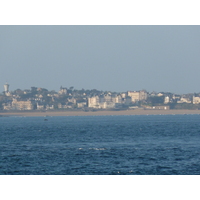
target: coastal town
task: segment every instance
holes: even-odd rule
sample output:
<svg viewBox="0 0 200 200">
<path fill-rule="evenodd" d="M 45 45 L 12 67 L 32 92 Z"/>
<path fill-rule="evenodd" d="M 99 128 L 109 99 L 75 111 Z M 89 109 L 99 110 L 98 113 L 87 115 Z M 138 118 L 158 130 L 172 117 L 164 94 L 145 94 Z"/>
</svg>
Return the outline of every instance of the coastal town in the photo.
<svg viewBox="0 0 200 200">
<path fill-rule="evenodd" d="M 119 92 L 104 91 L 100 91 L 95 89 L 89 90 L 82 89 L 78 90 L 73 87 L 61 87 L 57 92 L 53 90 L 50 91 L 44 88 L 34 87 L 27 89 L 23 90 L 19 89 L 12 91 L 9 90 L 9 85 L 7 82 L 4 86 L 4 91 L 0 95 L 0 108 L 1 112 L 12 111 L 32 111 L 36 110 L 40 111 L 57 110 L 79 110 L 84 111 L 109 110 L 134 110 L 138 109 L 145 110 L 162 110 L 177 109 L 200 110 L 200 93 L 193 93 L 185 94 L 181 95 L 168 92 L 147 92 L 146 90 Z"/>
</svg>

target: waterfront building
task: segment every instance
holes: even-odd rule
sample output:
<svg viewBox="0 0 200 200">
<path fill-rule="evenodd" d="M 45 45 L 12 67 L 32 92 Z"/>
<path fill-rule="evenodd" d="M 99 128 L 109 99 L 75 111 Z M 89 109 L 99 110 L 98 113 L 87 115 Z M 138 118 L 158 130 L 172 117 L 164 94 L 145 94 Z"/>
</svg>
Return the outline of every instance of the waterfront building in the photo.
<svg viewBox="0 0 200 200">
<path fill-rule="evenodd" d="M 43 102 L 37 102 L 37 110 L 44 110 L 45 106 Z"/>
<path fill-rule="evenodd" d="M 76 104 L 76 99 L 73 97 L 71 97 L 66 100 L 71 103 Z"/>
<path fill-rule="evenodd" d="M 146 91 L 145 90 L 141 90 L 143 91 L 140 91 L 140 98 L 139 96 L 140 100 L 146 100 L 148 96 Z"/>
<path fill-rule="evenodd" d="M 168 106 L 144 106 L 143 105 L 144 109 L 149 110 L 147 109 L 154 110 L 168 110 L 171 108 Z"/>
<path fill-rule="evenodd" d="M 65 103 L 58 103 L 58 109 L 64 109 L 68 108 L 68 105 Z"/>
<path fill-rule="evenodd" d="M 170 99 L 167 95 L 164 100 L 164 104 L 168 104 L 170 101 Z"/>
<path fill-rule="evenodd" d="M 111 94 L 106 94 L 108 95 L 104 95 L 104 102 L 111 103 L 112 102 L 112 98 Z"/>
<path fill-rule="evenodd" d="M 112 102 L 115 103 L 121 104 L 122 103 L 122 99 L 121 95 L 116 95 L 112 96 Z"/>
<path fill-rule="evenodd" d="M 128 91 L 128 96 L 131 97 L 131 101 L 134 102 L 139 101 L 140 97 L 140 93 L 135 91 Z"/>
<path fill-rule="evenodd" d="M 99 97 L 97 96 L 92 97 L 88 98 L 88 107 L 95 108 L 99 108 Z"/>
<path fill-rule="evenodd" d="M 53 110 L 54 109 L 54 105 L 51 105 L 47 104 L 46 106 L 46 110 Z"/>
<path fill-rule="evenodd" d="M 200 97 L 194 97 L 193 95 L 193 104 L 199 104 L 200 102 Z"/>
<path fill-rule="evenodd" d="M 8 102 L 2 104 L 3 108 L 3 110 L 11 110 L 12 108 L 12 101 L 8 101 Z"/>
<path fill-rule="evenodd" d="M 17 99 L 13 99 L 12 104 L 12 109 L 15 110 L 33 110 L 33 106 L 34 107 L 32 102 L 30 100 L 26 101 L 18 101 Z"/>
<path fill-rule="evenodd" d="M 80 102 L 78 103 L 77 104 L 78 109 L 79 108 L 83 108 L 87 106 L 87 102 Z"/>
<path fill-rule="evenodd" d="M 136 101 L 146 100 L 147 98 L 147 92 L 143 90 L 141 91 L 128 91 L 128 96 L 131 97 L 132 102 L 138 102 Z"/>
<path fill-rule="evenodd" d="M 124 103 L 126 104 L 124 105 L 128 105 L 132 103 L 132 98 L 129 96 L 128 95 L 125 99 Z"/>
<path fill-rule="evenodd" d="M 178 103 L 191 103 L 191 100 L 189 98 L 181 97 L 179 101 L 176 102 Z"/>
</svg>

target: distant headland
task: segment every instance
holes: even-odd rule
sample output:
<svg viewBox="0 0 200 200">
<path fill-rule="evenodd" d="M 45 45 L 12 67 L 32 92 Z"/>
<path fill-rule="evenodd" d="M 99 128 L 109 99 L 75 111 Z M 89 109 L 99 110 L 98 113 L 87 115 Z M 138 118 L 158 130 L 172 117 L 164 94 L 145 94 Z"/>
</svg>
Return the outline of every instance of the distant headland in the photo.
<svg viewBox="0 0 200 200">
<path fill-rule="evenodd" d="M 113 113 L 114 115 L 117 113 L 152 113 L 160 111 L 165 111 L 172 110 L 175 112 L 179 112 L 183 113 L 190 109 L 194 113 L 198 113 L 200 109 L 200 93 L 192 93 L 180 95 L 168 92 L 149 92 L 145 90 L 120 92 L 102 91 L 95 89 L 90 90 L 84 89 L 79 90 L 72 87 L 62 87 L 57 91 L 52 90 L 50 91 L 44 88 L 37 87 L 33 87 L 23 90 L 19 89 L 12 91 L 8 90 L 10 86 L 7 82 L 4 86 L 4 91 L 0 95 L 0 109 L 1 115 L 8 115 L 11 113 L 22 114 L 22 112 L 27 113 L 29 112 L 33 114 L 42 115 L 42 113 L 47 112 L 62 114 L 66 110 L 66 114 L 73 115 L 77 114 L 82 115 L 81 113 L 88 115 L 93 114 L 98 111 L 99 114 L 105 112 Z"/>
</svg>

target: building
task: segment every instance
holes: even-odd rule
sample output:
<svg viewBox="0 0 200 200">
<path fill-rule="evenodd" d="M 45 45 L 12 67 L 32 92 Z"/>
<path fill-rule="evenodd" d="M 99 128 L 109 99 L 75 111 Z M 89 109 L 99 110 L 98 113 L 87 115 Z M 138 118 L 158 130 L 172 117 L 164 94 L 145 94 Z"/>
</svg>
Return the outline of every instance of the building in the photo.
<svg viewBox="0 0 200 200">
<path fill-rule="evenodd" d="M 99 97 L 97 96 L 92 97 L 88 98 L 88 107 L 95 108 L 99 108 Z"/>
<path fill-rule="evenodd" d="M 191 103 L 191 100 L 189 98 L 181 97 L 179 101 L 176 102 L 178 103 Z"/>
<path fill-rule="evenodd" d="M 122 99 L 121 95 L 116 95 L 112 96 L 112 102 L 114 103 L 121 104 L 122 103 Z"/>
<path fill-rule="evenodd" d="M 87 106 L 87 102 L 80 102 L 78 103 L 77 104 L 78 109 L 79 108 L 83 108 Z"/>
<path fill-rule="evenodd" d="M 70 103 L 76 104 L 76 99 L 73 97 L 71 97 L 66 100 Z"/>
<path fill-rule="evenodd" d="M 128 91 L 128 96 L 131 97 L 132 102 L 138 102 L 136 101 L 146 100 L 147 98 L 147 92 L 143 90 L 141 91 Z"/>
<path fill-rule="evenodd" d="M 4 86 L 4 92 L 7 93 L 9 92 L 9 84 L 7 82 Z"/>
<path fill-rule="evenodd" d="M 12 110 L 12 101 L 8 101 L 8 102 L 2 104 L 3 108 L 3 110 Z"/>
<path fill-rule="evenodd" d="M 121 97 L 124 98 L 126 98 L 127 94 L 125 93 L 121 93 Z"/>
<path fill-rule="evenodd" d="M 181 96 L 179 95 L 174 94 L 172 97 L 172 99 L 176 101 L 176 100 L 180 100 L 181 98 Z"/>
<path fill-rule="evenodd" d="M 45 106 L 43 102 L 37 102 L 37 110 L 44 110 Z"/>
<path fill-rule="evenodd" d="M 4 85 L 4 92 L 6 96 L 11 96 L 10 92 L 9 91 L 9 84 L 7 83 L 5 84 Z"/>
<path fill-rule="evenodd" d="M 19 101 L 16 99 L 15 98 L 12 102 L 12 109 L 17 110 L 33 110 L 34 107 L 32 102 L 30 100 L 26 101 Z"/>
<path fill-rule="evenodd" d="M 68 107 L 69 106 L 65 103 L 58 103 L 58 109 L 67 109 Z M 71 106 L 70 107 L 71 109 Z"/>
<path fill-rule="evenodd" d="M 59 92 L 57 92 L 61 95 L 66 95 L 67 93 L 67 88 L 63 88 L 61 85 Z"/>
<path fill-rule="evenodd" d="M 194 97 L 193 95 L 193 104 L 199 104 L 200 102 L 200 97 Z"/>
<path fill-rule="evenodd" d="M 168 106 L 153 106 L 153 109 L 160 110 L 169 110 L 171 108 Z"/>
<path fill-rule="evenodd" d="M 140 93 L 135 91 L 128 91 L 128 96 L 132 98 L 131 99 L 132 102 L 136 102 L 140 100 Z"/>
<path fill-rule="evenodd" d="M 53 110 L 54 109 L 54 105 L 48 105 L 47 103 L 46 108 L 46 110 Z"/>
<path fill-rule="evenodd" d="M 124 101 L 125 105 L 128 105 L 132 103 L 132 98 L 129 96 L 127 96 Z"/>
<path fill-rule="evenodd" d="M 162 93 L 158 93 L 157 96 L 160 97 L 165 95 Z"/>
<path fill-rule="evenodd" d="M 168 104 L 170 101 L 170 99 L 167 95 L 164 99 L 164 104 Z"/>
<path fill-rule="evenodd" d="M 112 102 L 112 96 L 110 95 L 105 95 L 104 98 L 105 102 L 110 103 Z"/>
<path fill-rule="evenodd" d="M 145 106 L 144 108 L 148 110 L 148 109 L 153 110 L 168 110 L 171 108 L 168 106 Z"/>
<path fill-rule="evenodd" d="M 143 91 L 140 91 L 140 100 L 146 100 L 148 95 L 147 96 L 147 92 L 145 90 L 141 90 Z"/>
</svg>

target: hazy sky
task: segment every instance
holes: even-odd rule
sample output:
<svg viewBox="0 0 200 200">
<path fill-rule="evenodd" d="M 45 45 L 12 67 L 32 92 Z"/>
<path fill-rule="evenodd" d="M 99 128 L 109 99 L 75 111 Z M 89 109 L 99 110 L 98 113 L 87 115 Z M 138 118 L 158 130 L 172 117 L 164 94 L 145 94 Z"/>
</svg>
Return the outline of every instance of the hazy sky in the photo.
<svg viewBox="0 0 200 200">
<path fill-rule="evenodd" d="M 59 90 L 60 86 L 67 87 L 73 86 L 77 89 L 94 89 L 115 91 L 119 92 L 131 90 L 138 90 L 145 89 L 150 92 L 155 91 L 173 92 L 178 93 L 200 92 L 200 26 L 0 26 L 0 83 L 1 87 L 0 92 L 3 92 L 3 86 L 7 81 L 10 85 L 10 90 L 21 89 L 28 89 L 32 86 L 45 88 L 49 90 Z"/>
</svg>

